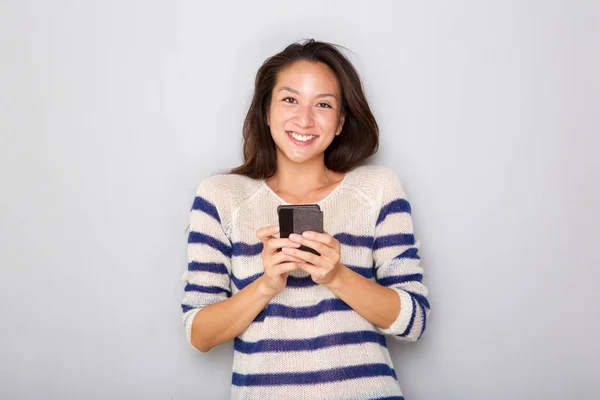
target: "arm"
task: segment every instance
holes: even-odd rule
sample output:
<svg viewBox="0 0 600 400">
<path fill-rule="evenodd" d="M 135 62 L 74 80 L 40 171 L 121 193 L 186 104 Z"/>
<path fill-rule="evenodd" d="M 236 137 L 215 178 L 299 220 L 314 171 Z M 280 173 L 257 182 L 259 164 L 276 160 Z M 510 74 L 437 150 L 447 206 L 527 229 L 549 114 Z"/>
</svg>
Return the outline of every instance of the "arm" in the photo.
<svg viewBox="0 0 600 400">
<path fill-rule="evenodd" d="M 301 264 L 301 268 L 310 273 L 313 280 L 326 287 L 368 321 L 379 327 L 386 328 L 390 327 L 395 320 L 400 310 L 400 301 L 395 291 L 370 280 L 339 263 L 341 243 L 327 233 L 305 232 L 301 236 L 296 234 L 289 235 L 291 240 L 317 250 L 321 256 L 295 249 L 284 249 L 288 254 L 297 256 L 307 262 Z"/>
<path fill-rule="evenodd" d="M 190 343 L 200 351 L 206 352 L 218 345 L 233 339 L 245 331 L 258 314 L 263 310 L 275 294 L 264 289 L 263 275 L 234 295 L 226 300 L 206 306 L 196 313 L 192 323 Z"/>
<path fill-rule="evenodd" d="M 306 231 L 302 236 L 290 235 L 292 240 L 317 250 L 322 256 L 296 250 L 287 250 L 288 254 L 294 255 L 306 261 L 299 266 L 310 273 L 315 281 L 327 287 L 335 294 L 366 319 L 378 327 L 383 334 L 393 335 L 400 340 L 417 341 L 424 331 L 429 310 L 426 287 L 421 283 L 423 270 L 419 265 L 419 258 L 417 254 L 419 244 L 414 237 L 410 206 L 407 200 L 402 186 L 394 174 L 387 178 L 373 240 L 373 254 L 375 273 L 377 283 L 371 281 L 339 263 L 341 246 L 337 240 L 329 235 Z"/>
<path fill-rule="evenodd" d="M 190 336 L 190 342 L 194 347 L 203 352 L 208 352 L 214 347 L 233 339 L 243 333 L 274 296 L 285 287 L 289 271 L 296 268 L 296 264 L 292 262 L 284 262 L 290 259 L 282 253 L 278 253 L 265 263 L 267 272 L 245 287 L 230 298 L 204 307 L 197 312 L 193 318 Z M 280 241 L 277 239 L 272 240 L 276 243 Z"/>
<path fill-rule="evenodd" d="M 331 282 L 324 285 L 368 321 L 381 328 L 389 328 L 396 319 L 399 314 L 401 307 L 400 300 L 396 292 L 392 289 L 380 285 L 353 271 L 345 266 L 340 264 L 336 273 Z"/>
<path fill-rule="evenodd" d="M 291 258 L 283 253 L 275 251 L 277 247 L 296 246 L 287 239 L 275 239 L 271 236 L 278 232 L 276 227 L 263 228 L 256 233 L 263 244 L 262 258 L 266 273 L 231 297 L 231 245 L 223 227 L 224 222 L 213 200 L 217 195 L 216 191 L 211 189 L 210 181 L 205 181 L 198 188 L 190 214 L 190 231 L 188 239 L 188 271 L 182 276 L 186 284 L 184 298 L 182 304 L 183 316 L 188 342 L 200 351 L 205 352 L 217 345 L 229 341 L 243 332 L 276 294 L 285 287 L 289 271 L 297 267 Z"/>
<path fill-rule="evenodd" d="M 415 238 L 411 213 L 411 207 L 403 187 L 394 172 L 388 170 L 387 183 L 384 191 L 376 225 L 373 249 L 374 266 L 376 279 L 379 284 L 396 292 L 401 304 L 400 311 L 391 325 L 385 329 L 379 329 L 384 334 L 393 335 L 396 339 L 410 341 L 418 341 L 425 330 L 427 317 L 430 311 L 430 306 L 427 298 L 428 290 L 422 283 L 424 269 L 420 265 L 420 258 L 418 254 L 420 243 Z"/>
</svg>

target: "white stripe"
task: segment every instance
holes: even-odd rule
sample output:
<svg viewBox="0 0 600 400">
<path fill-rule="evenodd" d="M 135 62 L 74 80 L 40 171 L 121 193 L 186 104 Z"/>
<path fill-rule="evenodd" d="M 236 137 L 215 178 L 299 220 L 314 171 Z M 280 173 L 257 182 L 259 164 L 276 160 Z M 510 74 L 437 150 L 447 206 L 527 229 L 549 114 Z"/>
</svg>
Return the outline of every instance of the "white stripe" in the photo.
<svg viewBox="0 0 600 400">
<path fill-rule="evenodd" d="M 231 259 L 222 253 L 221 251 L 203 243 L 189 243 L 187 249 L 188 247 L 188 262 L 194 261 L 199 262 L 205 262 L 222 263 L 226 265 L 229 270 Z M 230 246 L 225 243 L 222 243 L 228 247 Z"/>
<path fill-rule="evenodd" d="M 332 311 L 320 315 L 311 319 L 297 319 L 267 318 L 262 322 L 254 322 L 240 335 L 240 339 L 249 342 L 256 342 L 262 339 L 306 339 L 338 333 L 361 331 L 362 330 L 375 331 L 375 326 L 354 311 Z"/>
<path fill-rule="evenodd" d="M 405 212 L 396 213 L 388 213 L 384 220 L 378 225 L 377 229 L 384 231 L 389 234 L 396 233 L 413 233 L 413 225 L 411 215 Z"/>
<path fill-rule="evenodd" d="M 182 281 L 204 286 L 216 286 L 224 288 L 230 290 L 230 279 L 229 275 L 209 272 L 203 271 L 185 271 L 182 277 Z"/>
<path fill-rule="evenodd" d="M 223 234 L 223 229 L 221 223 L 214 218 L 209 214 L 197 209 L 191 210 L 189 219 L 190 223 L 190 230 L 194 227 L 201 227 L 201 232 L 209 234 L 212 236 L 221 237 Z"/>
<path fill-rule="evenodd" d="M 266 373 L 309 372 L 350 366 L 359 361 L 365 364 L 373 364 L 385 362 L 388 366 L 393 367 L 388 351 L 378 343 L 363 343 L 342 345 L 311 351 L 289 352 L 262 352 L 251 354 L 246 354 L 234 351 L 234 364 L 237 369 L 233 372 L 243 373 L 250 370 L 254 374 Z"/>
<path fill-rule="evenodd" d="M 181 303 L 193 307 L 197 307 L 209 305 L 227 299 L 227 295 L 224 293 L 217 293 L 219 294 L 211 293 L 206 293 L 194 291 L 185 292 L 185 294 Z"/>
</svg>

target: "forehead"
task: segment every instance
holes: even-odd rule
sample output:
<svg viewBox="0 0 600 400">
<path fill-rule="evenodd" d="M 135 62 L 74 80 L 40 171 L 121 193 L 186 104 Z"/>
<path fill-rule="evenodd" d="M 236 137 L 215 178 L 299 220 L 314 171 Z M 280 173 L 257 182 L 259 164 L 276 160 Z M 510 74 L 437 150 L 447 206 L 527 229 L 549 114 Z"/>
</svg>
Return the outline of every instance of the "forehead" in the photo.
<svg viewBox="0 0 600 400">
<path fill-rule="evenodd" d="M 339 83 L 335 74 L 325 63 L 306 61 L 302 60 L 293 63 L 283 69 L 278 73 L 276 83 L 274 89 L 278 90 L 279 87 L 284 86 L 290 87 L 303 93 L 322 92 L 329 92 L 338 93 L 339 89 Z"/>
</svg>

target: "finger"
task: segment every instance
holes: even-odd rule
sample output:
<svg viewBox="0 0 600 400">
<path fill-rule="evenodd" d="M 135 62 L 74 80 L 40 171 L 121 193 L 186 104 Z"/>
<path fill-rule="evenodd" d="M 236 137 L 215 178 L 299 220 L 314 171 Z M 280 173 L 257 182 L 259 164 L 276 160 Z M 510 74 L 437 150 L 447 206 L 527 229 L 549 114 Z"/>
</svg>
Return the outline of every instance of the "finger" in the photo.
<svg viewBox="0 0 600 400">
<path fill-rule="evenodd" d="M 336 254 L 336 250 L 323 244 L 319 242 L 307 239 L 300 235 L 293 234 L 289 237 L 294 243 L 298 243 L 315 250 L 323 256 L 330 258 Z"/>
<path fill-rule="evenodd" d="M 291 248 L 282 248 L 282 252 L 291 256 L 295 257 L 312 264 L 318 265 L 321 261 L 321 257 L 309 252 L 297 249 Z"/>
<path fill-rule="evenodd" d="M 319 267 L 311 264 L 305 263 L 299 263 L 298 265 L 298 269 L 304 270 L 308 273 L 313 277 L 317 277 L 321 275 L 323 270 Z"/>
<path fill-rule="evenodd" d="M 303 237 L 309 240 L 312 240 L 323 244 L 327 246 L 332 248 L 336 248 L 339 243 L 335 238 L 327 233 L 322 233 L 311 231 L 306 231 L 302 233 Z"/>
<path fill-rule="evenodd" d="M 276 225 L 271 225 L 273 226 L 269 226 L 261 228 L 256 231 L 256 235 L 260 241 L 264 243 L 266 241 L 270 239 L 271 237 L 279 232 L 279 227 Z"/>
<path fill-rule="evenodd" d="M 298 269 L 299 262 L 287 262 L 285 263 L 279 264 L 271 269 L 270 274 L 278 275 L 282 275 L 288 273 L 293 270 Z"/>
<path fill-rule="evenodd" d="M 273 249 L 279 249 L 285 247 L 300 247 L 300 245 L 299 244 L 294 242 L 287 238 L 272 238 L 268 240 L 268 246 Z"/>
<path fill-rule="evenodd" d="M 287 254 L 283 252 L 277 252 L 267 260 L 265 267 L 266 268 L 271 268 L 279 264 L 287 262 L 300 262 L 304 261 L 300 259 Z"/>
</svg>

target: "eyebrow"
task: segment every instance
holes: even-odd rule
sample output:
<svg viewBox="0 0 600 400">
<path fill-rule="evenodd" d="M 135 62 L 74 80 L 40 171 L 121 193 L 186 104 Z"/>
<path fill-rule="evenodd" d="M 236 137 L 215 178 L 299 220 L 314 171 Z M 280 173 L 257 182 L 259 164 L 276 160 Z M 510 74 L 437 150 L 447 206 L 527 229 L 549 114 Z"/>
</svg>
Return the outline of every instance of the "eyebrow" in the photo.
<svg viewBox="0 0 600 400">
<path fill-rule="evenodd" d="M 283 87 L 278 91 L 280 92 L 284 90 L 288 91 L 297 95 L 300 95 L 300 93 L 296 90 L 292 88 L 288 87 Z M 337 101 L 337 96 L 333 94 L 329 93 L 324 93 L 316 96 L 316 98 L 328 97 L 332 97 L 336 99 Z"/>
</svg>

